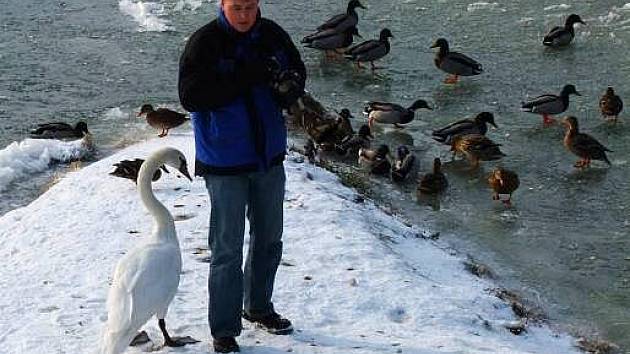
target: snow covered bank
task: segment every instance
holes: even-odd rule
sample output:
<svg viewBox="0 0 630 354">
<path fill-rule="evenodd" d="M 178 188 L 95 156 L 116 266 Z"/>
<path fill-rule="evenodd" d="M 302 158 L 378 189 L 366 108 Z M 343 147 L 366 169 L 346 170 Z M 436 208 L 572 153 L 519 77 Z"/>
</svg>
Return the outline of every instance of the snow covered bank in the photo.
<svg viewBox="0 0 630 354">
<path fill-rule="evenodd" d="M 416 238 L 416 231 L 391 218 L 370 203 L 355 203 L 355 192 L 342 186 L 336 176 L 307 164 L 288 161 L 286 167 L 288 180 L 285 204 L 285 253 L 278 273 L 274 302 L 278 311 L 293 321 L 297 331 L 292 336 L 273 336 L 254 328 L 248 322 L 239 341 L 244 353 L 271 354 L 291 352 L 298 353 L 577 353 L 571 338 L 543 327 L 529 326 L 527 332 L 519 336 L 513 335 L 502 324 L 516 320 L 510 307 L 485 290 L 495 285 L 464 272 L 461 260 L 444 252 L 431 241 Z M 136 245 L 151 232 L 152 220 L 140 203 L 134 183 L 107 175 L 113 163 L 123 159 L 143 157 L 160 146 L 169 145 L 183 150 L 192 164 L 194 157 L 191 135 L 170 135 L 166 138 L 134 145 L 114 155 L 68 175 L 29 206 L 8 213 L 0 219 L 0 256 L 4 261 L 0 281 L 0 307 L 3 315 L 0 324 L 0 352 L 5 353 L 89 353 L 94 349 L 106 316 L 105 303 L 109 280 L 115 264 L 124 252 Z M 203 342 L 185 348 L 161 349 L 160 353 L 209 353 L 209 332 L 206 319 L 207 244 L 208 202 L 203 180 L 197 178 L 192 185 L 172 172 L 154 184 L 155 193 L 174 215 L 183 254 L 184 270 L 178 294 L 171 306 L 167 321 L 173 335 L 190 335 Z M 163 340 L 153 319 L 145 328 L 157 344 Z M 148 348 L 130 348 L 127 353 L 140 353 Z"/>
</svg>

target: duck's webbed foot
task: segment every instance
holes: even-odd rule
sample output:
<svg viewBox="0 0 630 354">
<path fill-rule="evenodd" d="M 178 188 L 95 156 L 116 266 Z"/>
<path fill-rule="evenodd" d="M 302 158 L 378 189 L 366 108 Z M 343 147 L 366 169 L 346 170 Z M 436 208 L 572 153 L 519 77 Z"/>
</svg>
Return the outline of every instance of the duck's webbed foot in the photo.
<svg viewBox="0 0 630 354">
<path fill-rule="evenodd" d="M 548 126 L 552 125 L 556 123 L 556 120 L 552 117 L 550 115 L 544 114 L 543 117 L 543 126 L 547 127 Z"/>
</svg>

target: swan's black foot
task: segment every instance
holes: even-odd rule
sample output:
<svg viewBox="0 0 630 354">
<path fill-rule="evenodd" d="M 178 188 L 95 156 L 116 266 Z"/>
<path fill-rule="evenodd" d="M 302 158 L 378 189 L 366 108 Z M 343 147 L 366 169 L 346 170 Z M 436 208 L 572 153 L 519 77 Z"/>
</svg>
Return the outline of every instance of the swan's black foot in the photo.
<svg viewBox="0 0 630 354">
<path fill-rule="evenodd" d="M 149 342 L 150 341 L 151 341 L 148 335 L 145 331 L 141 331 L 136 335 L 129 345 L 132 346 L 138 346 Z"/>
<path fill-rule="evenodd" d="M 169 340 L 165 341 L 164 346 L 173 347 L 181 347 L 190 344 L 198 343 L 200 341 L 188 336 L 184 336 L 186 337 L 171 337 Z"/>
</svg>

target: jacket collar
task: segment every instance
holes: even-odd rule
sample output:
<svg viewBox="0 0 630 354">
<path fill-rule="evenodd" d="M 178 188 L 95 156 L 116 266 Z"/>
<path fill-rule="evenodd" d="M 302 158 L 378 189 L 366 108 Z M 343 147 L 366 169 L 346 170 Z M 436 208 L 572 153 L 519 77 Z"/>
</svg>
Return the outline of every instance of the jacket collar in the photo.
<svg viewBox="0 0 630 354">
<path fill-rule="evenodd" d="M 258 10 L 256 22 L 252 28 L 247 32 L 243 33 L 239 32 L 230 25 L 226 17 L 222 8 L 219 8 L 217 17 L 220 27 L 227 33 L 231 36 L 237 39 L 249 39 L 247 40 L 257 39 L 260 35 L 259 31 L 261 26 L 261 14 L 260 9 Z"/>
</svg>

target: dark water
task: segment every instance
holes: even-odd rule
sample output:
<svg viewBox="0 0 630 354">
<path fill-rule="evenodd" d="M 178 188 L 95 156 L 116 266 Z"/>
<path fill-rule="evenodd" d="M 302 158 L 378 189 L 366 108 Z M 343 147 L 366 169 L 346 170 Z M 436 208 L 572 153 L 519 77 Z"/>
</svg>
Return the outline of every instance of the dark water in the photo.
<svg viewBox="0 0 630 354">
<path fill-rule="evenodd" d="M 420 97 L 429 100 L 437 110 L 421 113 L 404 131 L 379 127 L 376 139 L 393 144 L 412 144 L 425 172 L 436 155 L 449 160 L 448 149 L 434 143 L 429 135 L 432 129 L 482 111 L 494 112 L 501 129 L 488 133 L 508 155 L 500 164 L 519 173 L 522 185 L 514 197 L 514 208 L 507 210 L 492 201 L 484 177 L 496 163 L 487 163 L 475 174 L 456 162 L 445 167 L 452 186 L 437 210 L 416 202 L 411 188 L 384 188 L 383 199 L 391 199 L 416 222 L 442 232 L 442 237 L 498 269 L 503 283 L 518 287 L 542 300 L 552 318 L 576 328 L 596 328 L 602 335 L 630 349 L 630 186 L 627 155 L 630 151 L 630 116 L 623 112 L 618 126 L 606 125 L 599 117 L 596 102 L 609 84 L 628 101 L 630 70 L 630 10 L 625 10 L 623 1 L 564 1 L 520 0 L 488 6 L 468 6 L 475 1 L 390 1 L 362 0 L 370 9 L 360 11 L 359 30 L 365 38 L 375 38 L 382 27 L 389 27 L 394 35 L 391 54 L 379 64 L 385 67 L 377 78 L 366 72 L 357 72 L 348 63 L 326 61 L 319 52 L 302 51 L 310 74 L 308 86 L 317 98 L 334 108 L 349 107 L 356 117 L 355 126 L 364 122 L 360 114 L 364 101 L 376 99 L 408 104 Z M 54 119 L 72 122 L 83 118 L 96 134 L 102 155 L 155 134 L 133 115 L 144 101 L 178 108 L 176 86 L 178 56 L 189 33 L 215 15 L 216 3 L 163 2 L 162 17 L 171 31 L 139 31 L 139 23 L 122 12 L 117 1 L 11 1 L 0 1 L 0 146 L 24 139 L 24 133 L 37 123 Z M 568 113 L 578 116 L 582 128 L 613 150 L 611 169 L 599 164 L 587 171 L 576 171 L 572 166 L 577 159 L 563 148 L 561 127 L 542 129 L 540 117 L 518 112 L 519 103 L 529 96 L 558 91 L 567 83 L 575 84 L 582 97 L 573 96 Z M 264 14 L 278 21 L 298 40 L 333 12 L 343 11 L 346 1 L 269 1 L 264 1 Z M 439 37 L 448 38 L 454 50 L 465 52 L 483 63 L 486 73 L 453 86 L 443 85 L 444 75 L 433 66 L 432 42 Z M 544 50 L 540 43 L 546 30 L 563 22 L 567 13 L 578 12 L 589 25 L 578 28 L 575 44 L 564 50 Z M 12 206 L 28 202 L 47 176 L 29 183 L 19 182 L 1 198 L 14 200 Z"/>
</svg>

